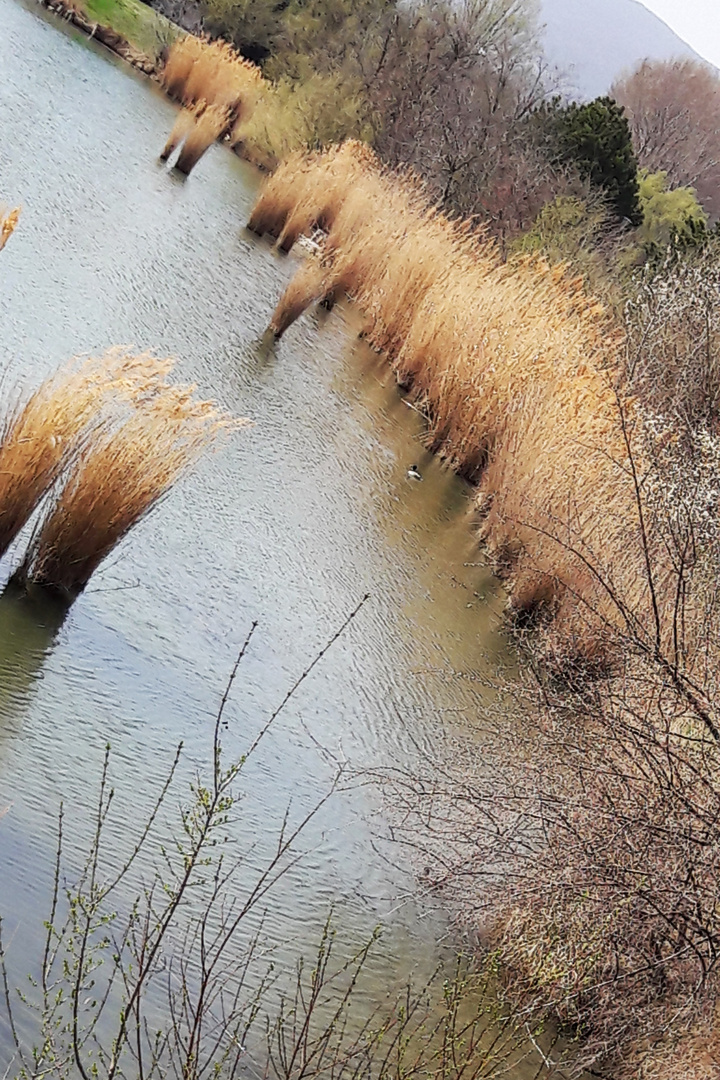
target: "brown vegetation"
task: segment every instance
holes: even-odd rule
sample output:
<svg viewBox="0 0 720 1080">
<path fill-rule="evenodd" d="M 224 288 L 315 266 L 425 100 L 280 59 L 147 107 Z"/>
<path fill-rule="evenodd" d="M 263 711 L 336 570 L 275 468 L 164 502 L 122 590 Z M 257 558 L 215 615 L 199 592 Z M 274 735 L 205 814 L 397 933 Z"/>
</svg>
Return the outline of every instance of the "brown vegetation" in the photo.
<svg viewBox="0 0 720 1080">
<path fill-rule="evenodd" d="M 19 219 L 20 209 L 19 207 L 9 211 L 4 211 L 0 206 L 0 251 L 4 247 L 15 228 Z"/>
<path fill-rule="evenodd" d="M 189 174 L 207 149 L 227 130 L 231 114 L 227 107 L 216 105 L 210 105 L 203 110 L 186 136 L 175 167 L 184 174 Z"/>
<path fill-rule="evenodd" d="M 50 497 L 19 574 L 19 580 L 52 585 L 72 596 L 82 589 L 102 558 L 196 458 L 220 428 L 230 423 L 208 402 L 194 401 L 191 388 L 170 386 L 166 381 L 173 362 L 146 354 L 133 355 L 116 348 L 99 357 L 72 363 L 44 382 L 26 403 L 18 405 L 5 420 L 0 438 L 0 555 L 5 553 L 41 503 L 59 484 L 64 486 L 54 502 Z"/>
<path fill-rule="evenodd" d="M 634 145 L 640 164 L 652 172 L 666 172 L 672 187 L 690 186 L 696 189 L 701 202 L 713 218 L 720 216 L 720 95 L 720 76 L 704 63 L 688 59 L 668 61 L 646 61 L 633 73 L 613 86 L 611 94 L 624 107 L 631 126 Z"/>
<path fill-rule="evenodd" d="M 184 142 L 177 164 L 179 170 L 187 175 L 211 144 L 223 135 L 235 132 L 250 116 L 263 89 L 264 81 L 258 68 L 241 57 L 229 44 L 220 40 L 211 42 L 205 39 L 189 35 L 171 45 L 160 80 L 168 94 L 187 106 L 179 115 L 160 157 L 165 161 L 179 145 Z"/>
<path fill-rule="evenodd" d="M 521 612 L 543 606 L 552 609 L 565 651 L 602 654 L 605 630 L 632 613 L 645 612 L 652 601 L 642 559 L 626 542 L 640 528 L 628 455 L 637 421 L 634 405 L 618 391 L 622 339 L 599 302 L 587 296 L 563 266 L 552 268 L 539 259 L 524 256 L 504 265 L 494 245 L 468 225 L 452 221 L 431 206 L 421 186 L 410 177 L 384 170 L 366 148 L 350 144 L 321 155 L 294 156 L 268 181 L 249 222 L 253 229 L 272 232 L 285 249 L 316 225 L 328 231 L 323 253 L 303 266 L 275 310 L 271 325 L 279 335 L 310 301 L 344 289 L 353 296 L 368 318 L 366 337 L 391 357 L 400 382 L 409 386 L 428 417 L 428 443 L 463 473 L 480 479 L 484 537 L 499 564 L 511 569 L 512 604 Z M 625 590 L 622 611 L 611 591 L 597 584 L 596 559 Z"/>
<path fill-rule="evenodd" d="M 232 110 L 237 114 L 249 110 L 264 81 L 261 72 L 255 65 L 244 59 L 228 44 L 222 40 L 211 41 L 191 35 L 171 44 L 161 78 L 161 83 L 169 95 L 187 106 L 203 102 Z"/>
<path fill-rule="evenodd" d="M 193 400 L 192 388 L 159 385 L 149 399 L 138 401 L 128 417 L 117 426 L 109 424 L 99 429 L 76 456 L 58 500 L 50 506 L 32 540 L 20 576 L 59 591 L 71 597 L 83 589 L 99 564 L 120 539 L 145 515 L 206 448 L 218 430 L 228 424 L 211 402 Z"/>
<path fill-rule="evenodd" d="M 0 434 L 0 555 L 4 554 L 79 447 L 101 420 L 102 406 L 109 398 L 133 399 L 147 393 L 148 388 L 167 374 L 170 364 L 147 355 L 133 356 L 120 350 L 111 350 L 100 357 L 92 357 L 80 363 L 73 362 L 45 381 L 24 404 L 20 404 L 5 417 Z"/>
<path fill-rule="evenodd" d="M 189 108 L 183 108 L 178 114 L 167 141 L 160 155 L 160 160 L 166 161 L 194 128 L 203 106 L 194 106 Z"/>
</svg>

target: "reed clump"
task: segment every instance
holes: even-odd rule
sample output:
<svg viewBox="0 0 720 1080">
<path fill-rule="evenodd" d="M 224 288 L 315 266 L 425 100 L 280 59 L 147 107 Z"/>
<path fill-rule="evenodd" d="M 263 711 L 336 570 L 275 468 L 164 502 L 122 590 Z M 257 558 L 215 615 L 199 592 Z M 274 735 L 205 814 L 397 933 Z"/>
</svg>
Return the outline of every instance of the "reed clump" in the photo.
<svg viewBox="0 0 720 1080">
<path fill-rule="evenodd" d="M 192 387 L 159 385 L 149 399 L 140 402 L 119 425 L 107 424 L 85 445 L 75 459 L 58 499 L 49 507 L 33 537 L 20 572 L 21 578 L 55 590 L 70 598 L 81 592 L 103 559 L 139 520 L 144 517 L 166 492 L 185 473 L 220 431 L 233 423 L 219 412 L 212 402 L 195 400 Z"/>
<path fill-rule="evenodd" d="M 101 356 L 72 362 L 44 382 L 26 402 L 18 404 L 5 418 L 0 429 L 0 557 L 4 554 L 83 442 L 91 438 L 101 420 L 103 408 L 111 400 L 140 400 L 168 374 L 171 362 L 143 354 L 137 356 L 114 348 Z"/>
<path fill-rule="evenodd" d="M 176 163 L 176 168 L 185 175 L 189 174 L 206 151 L 228 128 L 231 117 L 230 109 L 224 106 L 216 105 L 209 105 L 203 109 L 196 118 L 194 123 L 186 135 Z"/>
<path fill-rule="evenodd" d="M 313 301 L 343 290 L 355 299 L 367 317 L 367 339 L 390 357 L 400 381 L 409 388 L 428 419 L 428 443 L 460 472 L 480 482 L 484 541 L 509 576 L 512 606 L 519 614 L 543 609 L 552 614 L 558 635 L 554 647 L 594 656 L 604 651 L 604 629 L 618 622 L 617 598 L 598 579 L 598 570 L 621 588 L 625 609 L 644 617 L 651 601 L 639 546 L 627 541 L 638 534 L 637 504 L 627 456 L 642 453 L 634 404 L 620 389 L 618 371 L 622 338 L 601 303 L 584 293 L 581 281 L 535 257 L 523 256 L 507 264 L 481 230 L 438 213 L 415 178 L 383 168 L 363 144 L 351 143 L 324 153 L 293 154 L 267 182 L 250 217 L 250 228 L 275 235 L 284 249 L 317 226 L 328 233 L 321 255 L 302 267 L 278 304 L 270 324 L 278 336 Z"/>
<path fill-rule="evenodd" d="M 282 250 L 289 250 L 300 235 L 310 233 L 314 227 L 329 230 L 340 208 L 344 205 L 349 188 L 362 177 L 367 179 L 375 174 L 377 159 L 373 150 L 366 144 L 357 140 L 350 140 L 321 152 L 295 151 L 283 162 L 267 180 L 255 204 L 247 226 L 259 234 L 270 233 L 278 237 Z"/>
<path fill-rule="evenodd" d="M 220 40 L 213 41 L 189 35 L 171 44 L 161 78 L 161 83 L 169 95 L 188 107 L 201 103 L 229 109 L 237 116 L 247 115 L 265 82 L 259 68 L 239 55 L 228 43 Z"/>
<path fill-rule="evenodd" d="M 16 227 L 19 219 L 20 211 L 19 207 L 12 210 L 4 210 L 0 205 L 0 250 L 2 250 Z"/>
<path fill-rule="evenodd" d="M 199 114 L 203 111 L 204 105 L 180 109 L 167 141 L 160 155 L 160 160 L 167 161 L 172 154 L 184 141 L 196 125 Z"/>
<path fill-rule="evenodd" d="M 210 445 L 220 431 L 243 424 L 220 413 L 211 402 L 195 399 L 193 387 L 172 385 L 167 381 L 174 362 L 145 353 L 137 355 L 115 348 L 100 356 L 72 362 L 46 381 L 27 400 L 11 410 L 0 431 L 0 557 L 39 509 L 39 518 L 15 581 L 19 584 L 35 583 L 51 587 L 71 599 L 82 590 L 106 554 Z"/>
<path fill-rule="evenodd" d="M 259 69 L 241 56 L 226 42 L 219 40 L 213 41 L 189 35 L 171 44 L 161 76 L 161 82 L 167 93 L 186 106 L 178 116 L 160 158 L 165 161 L 179 145 L 183 143 L 176 167 L 187 175 L 214 141 L 237 130 L 238 125 L 246 122 L 252 113 L 266 83 Z"/>
</svg>

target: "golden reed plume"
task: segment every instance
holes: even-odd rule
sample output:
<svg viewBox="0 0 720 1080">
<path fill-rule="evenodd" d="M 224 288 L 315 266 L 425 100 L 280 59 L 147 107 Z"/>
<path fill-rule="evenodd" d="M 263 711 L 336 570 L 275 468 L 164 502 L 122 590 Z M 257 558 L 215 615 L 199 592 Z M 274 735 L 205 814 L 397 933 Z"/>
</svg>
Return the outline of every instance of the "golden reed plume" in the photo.
<svg viewBox="0 0 720 1080">
<path fill-rule="evenodd" d="M 195 460 L 221 430 L 242 424 L 220 414 L 212 403 L 194 400 L 192 387 L 172 386 L 166 381 L 174 362 L 147 354 L 134 355 L 118 348 L 99 356 L 71 363 L 42 384 L 27 402 L 17 407 L 5 422 L 0 437 L 0 555 L 4 553 L 44 499 L 48 499 L 16 580 L 53 586 L 70 597 L 82 590 L 90 575 L 111 548 Z"/>
<path fill-rule="evenodd" d="M 633 403 L 621 395 L 616 373 L 622 339 L 600 303 L 584 293 L 581 281 L 539 259 L 525 257 L 506 264 L 482 231 L 439 213 L 414 177 L 385 169 L 363 144 L 348 143 L 323 153 L 292 154 L 267 181 L 248 222 L 252 230 L 272 233 L 284 249 L 319 226 L 327 234 L 321 252 L 299 268 L 272 316 L 271 327 L 279 337 L 310 303 L 344 291 L 354 298 L 367 318 L 366 338 L 390 357 L 400 381 L 409 387 L 428 419 L 428 443 L 459 471 L 479 481 L 484 537 L 498 564 L 509 572 L 512 605 L 520 611 L 545 606 L 554 613 L 559 648 L 589 656 L 602 652 L 603 628 L 617 619 L 617 607 L 596 578 L 598 565 L 618 584 L 628 610 L 646 615 L 650 599 L 638 547 L 627 540 L 637 534 L 637 506 L 629 472 L 627 436 L 636 419 Z"/>
<path fill-rule="evenodd" d="M 160 155 L 161 160 L 166 161 L 174 151 L 185 139 L 195 126 L 199 115 L 203 111 L 204 105 L 182 108 L 177 116 L 167 141 Z"/>
<path fill-rule="evenodd" d="M 0 206 L 0 250 L 2 250 L 10 236 L 16 227 L 20 213 L 19 207 L 9 211 L 5 210 Z"/>
<path fill-rule="evenodd" d="M 238 425 L 219 413 L 213 402 L 195 400 L 192 387 L 160 386 L 149 399 L 139 404 L 123 422 L 101 429 L 76 457 L 58 499 L 48 509 L 31 542 L 20 576 L 72 598 L 84 588 L 95 570 L 108 553 L 190 467 L 221 430 Z"/>
<path fill-rule="evenodd" d="M 172 363 L 144 354 L 136 356 L 115 348 L 101 356 L 72 362 L 44 382 L 25 403 L 18 406 L 6 417 L 0 429 L 0 556 L 5 553 L 77 449 L 81 440 L 89 438 L 93 429 L 100 421 L 103 405 L 113 398 L 132 400 L 140 398 L 168 374 Z"/>
<path fill-rule="evenodd" d="M 230 111 L 226 106 L 211 105 L 203 110 L 186 136 L 175 167 L 181 172 L 188 175 L 206 151 L 228 128 L 231 117 Z"/>
</svg>

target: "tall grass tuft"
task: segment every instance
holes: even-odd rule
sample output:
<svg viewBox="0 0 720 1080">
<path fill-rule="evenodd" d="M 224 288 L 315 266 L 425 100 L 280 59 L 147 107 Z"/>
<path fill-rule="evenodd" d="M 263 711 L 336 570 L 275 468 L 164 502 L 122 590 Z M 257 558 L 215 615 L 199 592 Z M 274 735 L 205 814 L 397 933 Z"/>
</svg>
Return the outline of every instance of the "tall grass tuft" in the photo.
<svg viewBox="0 0 720 1080">
<path fill-rule="evenodd" d="M 170 96 L 188 106 L 203 102 L 232 110 L 236 116 L 249 110 L 265 82 L 259 68 L 239 55 L 226 41 L 211 41 L 188 35 L 171 45 L 161 77 L 162 85 Z"/>
<path fill-rule="evenodd" d="M 362 177 L 366 179 L 375 175 L 377 168 L 377 159 L 371 148 L 358 140 L 349 140 L 324 152 L 293 152 L 267 180 L 250 216 L 248 227 L 259 234 L 269 233 L 277 237 L 283 250 L 289 250 L 299 235 L 310 233 L 315 226 L 328 231 L 340 208 L 344 205 L 349 188 Z"/>
<path fill-rule="evenodd" d="M 81 445 L 89 439 L 99 423 L 103 406 L 110 400 L 141 400 L 170 370 L 170 362 L 144 354 L 137 356 L 115 349 L 100 356 L 69 364 L 44 382 L 25 403 L 20 404 L 5 418 L 0 429 L 0 557 L 4 554 Z"/>
<path fill-rule="evenodd" d="M 186 135 L 175 167 L 181 172 L 188 175 L 209 147 L 227 130 L 231 116 L 231 112 L 227 107 L 218 105 L 211 105 L 204 108 L 197 116 L 193 125 Z"/>
<path fill-rule="evenodd" d="M 479 482 L 485 542 L 511 580 L 511 603 L 519 613 L 544 608 L 553 613 L 560 647 L 592 655 L 602 650 L 602 627 L 617 618 L 617 607 L 592 567 L 600 563 L 614 581 L 621 582 L 630 617 L 645 615 L 651 600 L 638 546 L 627 542 L 638 533 L 637 503 L 628 462 L 629 451 L 641 454 L 640 424 L 632 401 L 622 392 L 617 374 L 622 338 L 601 303 L 584 293 L 581 281 L 535 257 L 521 256 L 505 264 L 493 243 L 470 224 L 451 220 L 436 210 L 415 178 L 385 169 L 362 144 L 351 143 L 324 153 L 293 154 L 268 180 L 250 217 L 250 228 L 275 235 L 286 250 L 317 225 L 328 233 L 321 255 L 300 269 L 274 311 L 271 326 L 279 336 L 312 301 L 342 289 L 355 299 L 367 317 L 370 344 L 389 355 L 400 381 L 409 388 L 428 419 L 428 443 L 458 470 Z"/>
<path fill-rule="evenodd" d="M 160 80 L 169 95 L 182 103 L 187 110 L 180 113 L 160 157 L 164 161 L 184 141 L 177 165 L 180 171 L 188 174 L 213 141 L 226 133 L 235 132 L 240 124 L 247 122 L 266 84 L 259 68 L 239 55 L 227 42 L 208 40 L 189 35 L 171 44 Z"/>
<path fill-rule="evenodd" d="M 20 213 L 19 207 L 9 211 L 4 210 L 0 205 L 0 250 L 2 250 L 17 224 Z"/>
<path fill-rule="evenodd" d="M 54 503 L 50 505 L 34 535 L 19 574 L 20 579 L 48 587 L 72 598 L 84 589 L 91 576 L 107 554 L 189 468 L 220 431 L 234 423 L 219 413 L 212 402 L 195 400 L 192 387 L 158 385 L 151 394 L 137 400 L 129 414 L 118 423 L 107 423 L 93 433 L 72 462 L 65 485 Z"/>
</svg>

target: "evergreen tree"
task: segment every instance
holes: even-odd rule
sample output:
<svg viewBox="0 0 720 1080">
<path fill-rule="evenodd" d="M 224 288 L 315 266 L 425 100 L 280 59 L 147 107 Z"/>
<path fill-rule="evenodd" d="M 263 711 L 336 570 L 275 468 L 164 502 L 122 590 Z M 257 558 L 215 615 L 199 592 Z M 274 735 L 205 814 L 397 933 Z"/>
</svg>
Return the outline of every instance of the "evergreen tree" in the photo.
<svg viewBox="0 0 720 1080">
<path fill-rule="evenodd" d="M 626 218 L 635 226 L 642 224 L 642 212 L 639 200 L 638 165 L 633 148 L 630 128 L 622 107 L 609 97 L 600 97 L 586 104 L 573 103 L 564 107 L 558 99 L 541 111 L 548 124 L 548 132 L 553 143 L 557 159 L 575 166 L 580 174 L 605 191 L 611 205 L 620 217 Z"/>
</svg>

